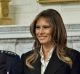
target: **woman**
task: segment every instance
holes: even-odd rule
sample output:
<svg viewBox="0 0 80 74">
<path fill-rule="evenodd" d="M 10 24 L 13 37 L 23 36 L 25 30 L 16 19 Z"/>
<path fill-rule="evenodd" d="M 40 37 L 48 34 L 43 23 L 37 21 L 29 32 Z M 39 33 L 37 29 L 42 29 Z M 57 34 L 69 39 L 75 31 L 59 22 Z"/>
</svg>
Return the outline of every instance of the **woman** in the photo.
<svg viewBox="0 0 80 74">
<path fill-rule="evenodd" d="M 33 37 L 35 41 L 33 47 L 33 49 L 31 51 L 27 52 L 22 55 L 22 61 L 24 68 L 24 74 L 80 74 L 80 53 L 77 51 L 71 48 L 68 48 L 67 45 L 67 36 L 65 27 L 62 19 L 61 16 L 56 10 L 52 9 L 48 9 L 46 10 L 45 10 L 38 14 L 36 18 L 34 20 L 30 27 L 30 30 Z"/>
</svg>

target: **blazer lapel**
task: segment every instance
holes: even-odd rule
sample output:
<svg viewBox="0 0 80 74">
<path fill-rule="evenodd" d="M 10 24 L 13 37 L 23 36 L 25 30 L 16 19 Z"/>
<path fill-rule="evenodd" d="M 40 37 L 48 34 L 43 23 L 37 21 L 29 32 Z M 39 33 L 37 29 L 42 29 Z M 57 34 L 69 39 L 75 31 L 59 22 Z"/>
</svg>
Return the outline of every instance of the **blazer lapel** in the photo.
<svg viewBox="0 0 80 74">
<path fill-rule="evenodd" d="M 56 48 L 53 52 L 52 57 L 51 58 L 45 71 L 44 74 L 53 74 L 59 69 L 62 64 L 60 60 L 58 58 L 56 52 Z"/>
<path fill-rule="evenodd" d="M 41 74 L 41 66 L 40 57 L 40 55 L 34 64 L 33 63 L 34 68 L 35 69 L 31 70 L 31 74 Z"/>
</svg>

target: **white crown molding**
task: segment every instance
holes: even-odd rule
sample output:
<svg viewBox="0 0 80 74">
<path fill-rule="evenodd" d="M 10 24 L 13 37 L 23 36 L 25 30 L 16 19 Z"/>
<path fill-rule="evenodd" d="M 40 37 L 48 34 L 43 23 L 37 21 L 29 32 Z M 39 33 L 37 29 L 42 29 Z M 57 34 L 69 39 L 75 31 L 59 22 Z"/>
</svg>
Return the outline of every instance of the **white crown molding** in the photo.
<svg viewBox="0 0 80 74">
<path fill-rule="evenodd" d="M 0 26 L 0 38 L 28 38 L 32 37 L 29 31 L 29 27 L 28 26 L 24 26 L 18 25 L 20 26 L 12 25 L 7 25 L 3 26 Z"/>
<path fill-rule="evenodd" d="M 29 30 L 29 26 L 25 26 L 24 24 L 24 26 L 20 25 L 4 25 L 0 26 L 0 39 L 9 38 L 32 38 L 31 34 Z M 69 37 L 80 37 L 80 24 L 66 24 L 65 27 L 66 25 L 67 35 Z"/>
<path fill-rule="evenodd" d="M 65 25 L 67 32 L 67 36 L 70 37 L 76 37 L 80 36 L 80 24 L 67 24 Z"/>
</svg>

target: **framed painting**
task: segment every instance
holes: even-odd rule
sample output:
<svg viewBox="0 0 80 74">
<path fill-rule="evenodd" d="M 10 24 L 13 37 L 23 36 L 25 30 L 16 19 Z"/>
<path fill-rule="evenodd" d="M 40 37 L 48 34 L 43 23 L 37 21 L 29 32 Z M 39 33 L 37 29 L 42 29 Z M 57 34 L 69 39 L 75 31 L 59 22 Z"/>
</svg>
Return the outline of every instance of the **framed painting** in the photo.
<svg viewBox="0 0 80 74">
<path fill-rule="evenodd" d="M 36 0 L 40 3 L 61 3 L 72 2 L 80 2 L 80 0 Z"/>
</svg>

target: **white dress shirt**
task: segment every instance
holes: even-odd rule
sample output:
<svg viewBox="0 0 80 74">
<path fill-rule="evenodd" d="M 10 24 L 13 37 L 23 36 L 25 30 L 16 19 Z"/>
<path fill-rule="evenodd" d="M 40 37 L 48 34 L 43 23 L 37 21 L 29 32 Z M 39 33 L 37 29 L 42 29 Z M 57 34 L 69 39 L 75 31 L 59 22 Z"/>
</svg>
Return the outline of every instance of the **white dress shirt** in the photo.
<svg viewBox="0 0 80 74">
<path fill-rule="evenodd" d="M 44 58 L 44 56 L 42 50 L 40 51 L 41 59 L 41 74 L 44 74 L 46 68 L 52 55 L 52 53 L 54 49 L 55 48 L 52 48 L 48 55 L 48 57 L 45 61 Z"/>
</svg>

